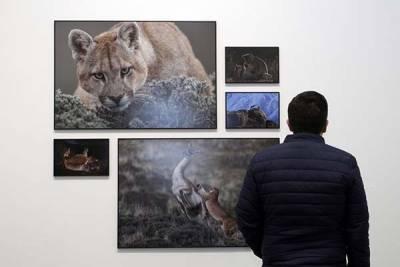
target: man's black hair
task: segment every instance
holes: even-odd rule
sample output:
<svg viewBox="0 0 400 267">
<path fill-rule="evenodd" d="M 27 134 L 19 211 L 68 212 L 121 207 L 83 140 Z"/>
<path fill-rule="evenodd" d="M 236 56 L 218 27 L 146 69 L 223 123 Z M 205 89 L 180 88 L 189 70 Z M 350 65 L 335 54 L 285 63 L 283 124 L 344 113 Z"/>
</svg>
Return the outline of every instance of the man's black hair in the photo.
<svg viewBox="0 0 400 267">
<path fill-rule="evenodd" d="M 317 92 L 313 91 L 307 91 L 297 95 L 297 96 L 293 98 L 288 107 L 288 112 L 289 122 L 291 129 L 294 133 L 308 133 L 321 134 L 325 129 L 327 121 L 328 109 L 328 105 L 327 101 L 324 96 Z"/>
</svg>

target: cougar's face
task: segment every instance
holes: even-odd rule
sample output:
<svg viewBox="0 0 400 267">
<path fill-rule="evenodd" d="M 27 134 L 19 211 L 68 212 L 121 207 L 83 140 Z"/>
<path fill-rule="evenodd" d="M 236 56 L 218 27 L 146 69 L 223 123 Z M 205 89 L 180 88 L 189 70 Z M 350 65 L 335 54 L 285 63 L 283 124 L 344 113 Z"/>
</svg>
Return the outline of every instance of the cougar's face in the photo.
<svg viewBox="0 0 400 267">
<path fill-rule="evenodd" d="M 103 33 L 93 38 L 87 33 L 81 30 L 77 29 L 72 30 L 69 35 L 69 45 L 77 65 L 77 72 L 80 89 L 81 88 L 99 100 L 99 103 L 109 110 L 117 112 L 124 110 L 131 104 L 135 91 L 143 85 L 147 77 L 147 66 L 140 49 L 140 31 L 137 23 L 132 22 L 128 23 L 123 23 L 114 29 Z"/>
<path fill-rule="evenodd" d="M 132 52 L 126 49 L 123 44 L 119 43 L 117 39 L 112 41 L 103 42 L 94 40 L 94 47 L 86 60 L 78 70 L 80 86 L 89 93 L 98 98 L 101 104 L 106 108 L 115 112 L 123 111 L 131 104 L 135 90 L 142 86 L 146 78 L 147 69 L 143 68 L 143 60 Z"/>
</svg>

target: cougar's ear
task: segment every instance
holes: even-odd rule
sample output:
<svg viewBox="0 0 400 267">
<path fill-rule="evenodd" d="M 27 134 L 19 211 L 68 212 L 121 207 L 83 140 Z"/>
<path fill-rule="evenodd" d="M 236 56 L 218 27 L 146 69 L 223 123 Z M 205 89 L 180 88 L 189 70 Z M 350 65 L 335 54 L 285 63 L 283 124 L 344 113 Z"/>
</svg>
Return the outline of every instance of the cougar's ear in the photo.
<svg viewBox="0 0 400 267">
<path fill-rule="evenodd" d="M 119 29 L 118 34 L 118 39 L 125 43 L 129 48 L 134 49 L 138 48 L 139 40 L 139 27 L 137 23 L 135 22 L 124 22 L 126 23 L 122 23 Z"/>
<path fill-rule="evenodd" d="M 68 43 L 71 49 L 74 60 L 79 61 L 85 58 L 87 55 L 93 44 L 93 40 L 91 36 L 87 33 L 83 31 L 78 29 L 75 29 L 70 32 L 69 37 Z"/>
</svg>

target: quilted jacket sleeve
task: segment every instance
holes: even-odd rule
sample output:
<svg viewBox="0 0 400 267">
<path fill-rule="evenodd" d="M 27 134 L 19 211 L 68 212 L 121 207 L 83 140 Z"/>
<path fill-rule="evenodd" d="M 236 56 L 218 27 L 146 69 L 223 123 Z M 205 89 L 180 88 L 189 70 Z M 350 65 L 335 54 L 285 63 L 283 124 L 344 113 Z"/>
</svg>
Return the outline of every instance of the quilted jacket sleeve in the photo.
<svg viewBox="0 0 400 267">
<path fill-rule="evenodd" d="M 238 202 L 236 206 L 236 213 L 238 226 L 244 237 L 246 242 L 252 250 L 256 256 L 262 258 L 262 238 L 263 234 L 262 229 L 262 207 L 256 184 L 251 167 L 249 167 L 240 193 Z"/>
<path fill-rule="evenodd" d="M 348 263 L 348 267 L 370 267 L 370 262 L 369 235 L 368 233 L 369 227 L 369 215 L 365 191 L 359 169 L 356 162 L 355 162 L 350 173 L 351 182 L 348 189 L 347 194 L 346 228 L 346 239 Z"/>
</svg>

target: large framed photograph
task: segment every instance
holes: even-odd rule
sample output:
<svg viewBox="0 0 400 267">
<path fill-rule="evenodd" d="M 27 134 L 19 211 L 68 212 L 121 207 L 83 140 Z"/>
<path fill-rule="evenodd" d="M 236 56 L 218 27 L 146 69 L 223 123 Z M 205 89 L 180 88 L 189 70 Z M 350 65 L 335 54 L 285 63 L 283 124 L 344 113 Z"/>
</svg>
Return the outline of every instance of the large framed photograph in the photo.
<svg viewBox="0 0 400 267">
<path fill-rule="evenodd" d="M 279 47 L 225 47 L 225 81 L 227 84 L 234 83 L 267 83 L 274 84 L 279 83 Z"/>
<path fill-rule="evenodd" d="M 54 27 L 54 73 L 54 95 L 54 126 L 55 130 L 78 129 L 217 129 L 216 105 L 216 21 L 54 21 Z"/>
<path fill-rule="evenodd" d="M 54 176 L 109 176 L 109 139 L 54 139 L 54 162 L 53 166 L 54 172 Z"/>
<path fill-rule="evenodd" d="M 118 248 L 178 248 L 201 247 L 226 247 L 245 246 L 244 240 L 237 228 L 234 210 L 247 168 L 251 159 L 255 154 L 263 149 L 279 143 L 279 139 L 237 138 L 217 138 L 181 139 L 174 138 L 170 139 L 118 139 Z"/>
<path fill-rule="evenodd" d="M 226 109 L 226 129 L 280 129 L 280 96 L 279 92 L 227 92 L 225 97 Z"/>
</svg>

